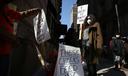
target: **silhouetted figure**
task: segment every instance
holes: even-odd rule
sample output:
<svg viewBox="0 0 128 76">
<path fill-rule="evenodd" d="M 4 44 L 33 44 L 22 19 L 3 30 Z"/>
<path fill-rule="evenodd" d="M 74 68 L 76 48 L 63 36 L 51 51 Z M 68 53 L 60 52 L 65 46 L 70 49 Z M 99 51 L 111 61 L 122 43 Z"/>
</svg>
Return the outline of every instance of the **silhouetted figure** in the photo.
<svg viewBox="0 0 128 76">
<path fill-rule="evenodd" d="M 125 52 L 124 55 L 124 59 L 126 63 L 124 66 L 124 67 L 128 69 L 128 39 L 126 39 L 124 43 Z"/>
<path fill-rule="evenodd" d="M 124 47 L 123 40 L 121 38 L 120 34 L 116 34 L 115 38 L 114 36 L 111 43 L 111 44 L 114 56 L 115 68 L 117 68 L 117 69 L 121 67 L 122 63 L 122 61 L 124 54 Z"/>
<path fill-rule="evenodd" d="M 78 37 L 76 31 L 75 33 L 75 29 L 71 28 L 69 28 L 68 33 L 67 31 L 65 39 L 66 45 L 77 46 L 78 46 Z"/>
<path fill-rule="evenodd" d="M 82 54 L 84 58 L 87 62 L 87 66 L 89 74 L 88 72 L 88 76 L 94 76 L 98 75 L 96 73 L 96 65 L 98 61 L 98 57 L 100 52 L 101 52 L 103 42 L 102 35 L 99 22 L 97 22 L 95 16 L 93 15 L 88 15 L 85 20 L 84 23 L 82 33 L 82 37 L 83 35 L 82 40 Z"/>
</svg>

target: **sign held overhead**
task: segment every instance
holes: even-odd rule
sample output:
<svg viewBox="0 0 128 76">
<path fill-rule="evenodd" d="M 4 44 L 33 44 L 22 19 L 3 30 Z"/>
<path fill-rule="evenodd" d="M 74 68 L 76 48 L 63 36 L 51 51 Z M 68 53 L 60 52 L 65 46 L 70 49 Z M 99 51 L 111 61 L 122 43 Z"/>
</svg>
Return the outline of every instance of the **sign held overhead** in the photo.
<svg viewBox="0 0 128 76">
<path fill-rule="evenodd" d="M 86 18 L 88 11 L 88 4 L 84 5 L 82 5 L 77 7 L 77 24 L 83 24 L 85 18 Z"/>
</svg>

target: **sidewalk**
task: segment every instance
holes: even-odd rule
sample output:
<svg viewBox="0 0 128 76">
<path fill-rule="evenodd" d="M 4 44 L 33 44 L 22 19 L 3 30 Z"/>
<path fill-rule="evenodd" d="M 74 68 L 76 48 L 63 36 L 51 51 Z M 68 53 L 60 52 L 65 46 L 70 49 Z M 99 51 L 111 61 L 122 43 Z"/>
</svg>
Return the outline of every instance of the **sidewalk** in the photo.
<svg viewBox="0 0 128 76">
<path fill-rule="evenodd" d="M 121 70 L 116 70 L 114 67 L 114 63 L 112 59 L 110 58 L 106 58 L 102 57 L 102 58 L 99 63 L 98 65 L 97 63 L 97 73 L 98 75 L 96 76 L 128 76 L 128 69 L 124 68 L 119 69 Z M 85 67 L 84 68 L 85 72 L 85 76 L 89 75 L 88 74 L 87 70 L 87 66 L 85 62 Z"/>
<path fill-rule="evenodd" d="M 116 70 L 114 67 L 114 63 L 113 63 L 112 59 L 102 58 L 100 62 L 97 66 L 97 72 L 98 76 L 128 76 L 128 69 L 122 68 L 120 70 Z"/>
</svg>

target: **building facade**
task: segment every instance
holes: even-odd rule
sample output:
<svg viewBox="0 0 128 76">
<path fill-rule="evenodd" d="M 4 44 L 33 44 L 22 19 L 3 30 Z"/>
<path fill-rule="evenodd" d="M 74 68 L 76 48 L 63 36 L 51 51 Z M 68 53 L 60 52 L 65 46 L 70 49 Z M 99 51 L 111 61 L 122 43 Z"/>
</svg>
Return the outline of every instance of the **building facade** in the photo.
<svg viewBox="0 0 128 76">
<path fill-rule="evenodd" d="M 72 23 L 71 28 L 74 28 L 77 33 L 78 31 L 77 18 L 77 4 L 74 4 L 72 10 Z"/>
</svg>

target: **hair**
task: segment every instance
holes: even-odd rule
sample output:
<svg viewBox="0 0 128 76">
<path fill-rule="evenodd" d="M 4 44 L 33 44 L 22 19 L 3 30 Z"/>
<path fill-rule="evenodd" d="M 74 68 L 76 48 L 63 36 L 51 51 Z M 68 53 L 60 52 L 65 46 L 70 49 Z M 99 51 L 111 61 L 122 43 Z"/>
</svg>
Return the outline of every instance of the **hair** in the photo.
<svg viewBox="0 0 128 76">
<path fill-rule="evenodd" d="M 13 1 L 14 0 L 0 0 L 0 9 L 1 9 L 6 5 Z"/>
<path fill-rule="evenodd" d="M 14 0 L 4 0 L 5 4 L 7 4 L 13 1 Z"/>
</svg>

